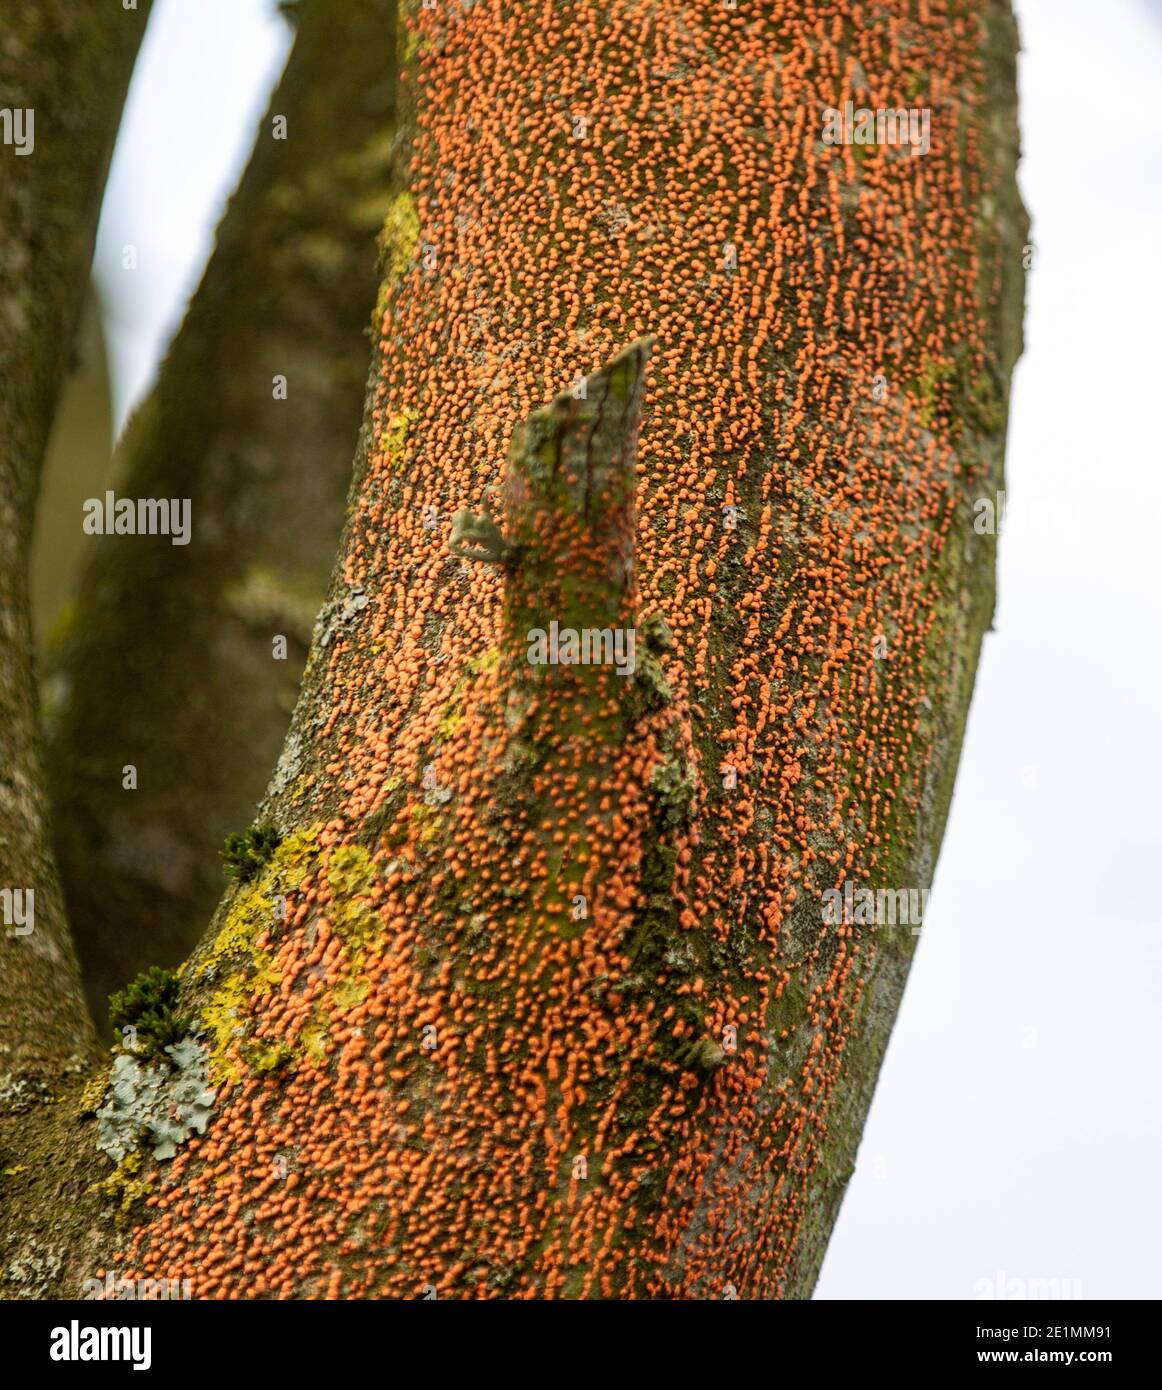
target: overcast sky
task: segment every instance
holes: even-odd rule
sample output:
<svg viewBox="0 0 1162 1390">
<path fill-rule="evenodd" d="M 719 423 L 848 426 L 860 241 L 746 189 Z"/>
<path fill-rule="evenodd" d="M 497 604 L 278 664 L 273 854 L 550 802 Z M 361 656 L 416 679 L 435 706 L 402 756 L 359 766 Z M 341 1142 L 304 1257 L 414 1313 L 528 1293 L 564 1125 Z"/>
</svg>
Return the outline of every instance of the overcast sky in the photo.
<svg viewBox="0 0 1162 1390">
<path fill-rule="evenodd" d="M 972 1298 L 1021 1280 L 1054 1280 L 1089 1297 L 1162 1297 L 1159 1151 L 1162 1138 L 1162 912 L 1154 876 L 1162 867 L 1162 641 L 1159 424 L 1146 416 L 1159 394 L 1159 254 L 1162 249 L 1162 155 L 1156 105 L 1162 82 L 1162 6 L 1154 0 L 1016 0 L 1022 35 L 1023 194 L 1034 223 L 1024 358 L 1017 369 L 1007 458 L 1008 510 L 1001 548 L 996 629 L 986 640 L 934 893 L 851 1183 L 817 1290 L 817 1298 Z M 156 0 L 113 167 L 96 261 L 107 294 L 118 418 L 147 385 L 203 268 L 217 222 L 290 41 L 269 0 Z M 137 246 L 139 269 L 121 270 L 121 247 Z"/>
</svg>

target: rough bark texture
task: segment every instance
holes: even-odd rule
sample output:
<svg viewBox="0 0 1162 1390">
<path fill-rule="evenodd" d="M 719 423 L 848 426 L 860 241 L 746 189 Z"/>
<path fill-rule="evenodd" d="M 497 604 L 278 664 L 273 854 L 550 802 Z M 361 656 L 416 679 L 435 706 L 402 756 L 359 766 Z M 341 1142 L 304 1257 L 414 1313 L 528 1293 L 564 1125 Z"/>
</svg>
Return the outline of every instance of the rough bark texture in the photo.
<svg viewBox="0 0 1162 1390">
<path fill-rule="evenodd" d="M 6 12 L 0 37 L 0 108 L 32 112 L 31 143 L 22 155 L 15 141 L 0 146 L 0 537 L 0 888 L 34 894 L 31 931 L 0 921 L 0 1106 L 22 1103 L 36 1086 L 30 1075 L 92 1048 L 92 1029 L 80 993 L 76 962 L 64 920 L 59 883 L 47 844 L 47 819 L 40 754 L 28 590 L 28 555 L 43 457 L 86 288 L 103 186 L 126 90 L 149 6 L 128 13 L 119 6 L 47 0 Z"/>
<path fill-rule="evenodd" d="M 811 1293 L 916 942 L 910 929 L 827 919 L 824 894 L 841 887 L 923 888 L 934 870 L 981 638 L 992 614 L 993 543 L 972 531 L 973 499 L 999 486 L 1010 373 L 1020 345 L 1022 213 L 1015 189 L 1014 24 L 1000 0 L 858 7 L 601 4 L 588 10 L 487 0 L 468 9 L 409 9 L 403 50 L 410 161 L 345 535 L 288 738 L 261 812 L 282 831 L 277 849 L 260 848 L 181 975 L 185 1058 L 216 1087 L 208 1129 L 160 1163 L 139 1147 L 114 1172 L 125 1228 L 96 1199 L 53 1240 L 60 1288 L 103 1265 L 136 1276 L 191 1278 L 196 1296 L 803 1297 Z M 929 108 L 930 152 L 823 143 L 824 108 Z M 58 1106 L 78 1167 L 27 1180 L 24 1208 L 41 1214 L 99 1164 L 88 1144 L 134 1126 L 108 1099 L 103 1126 Z M 634 631 L 634 664 L 530 664 L 536 629 Z M 626 486 L 641 391 L 636 497 Z"/>
<path fill-rule="evenodd" d="M 389 211 L 394 144 L 394 0 L 309 0 L 296 9 L 298 33 L 288 65 L 261 123 L 251 161 L 219 229 L 216 249 L 151 395 L 136 414 L 114 461 L 117 496 L 191 499 L 193 540 L 181 547 L 162 536 L 86 538 L 93 556 L 51 661 L 50 764 L 57 853 L 93 1016 L 103 1022 L 107 997 L 148 964 L 176 965 L 196 943 L 222 889 L 217 851 L 226 835 L 248 823 L 281 746 L 340 532 L 368 354 L 367 330 L 377 284 L 374 238 Z M 122 768 L 137 768 L 137 788 L 123 789 Z M 285 138 L 276 138 L 275 118 L 285 117 Z"/>
</svg>

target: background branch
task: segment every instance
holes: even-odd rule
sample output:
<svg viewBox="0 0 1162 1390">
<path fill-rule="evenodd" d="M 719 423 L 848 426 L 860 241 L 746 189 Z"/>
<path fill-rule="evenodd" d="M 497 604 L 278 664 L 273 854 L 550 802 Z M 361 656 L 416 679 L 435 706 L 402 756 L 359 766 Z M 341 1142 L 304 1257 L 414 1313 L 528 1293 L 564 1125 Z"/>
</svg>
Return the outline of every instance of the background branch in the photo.
<svg viewBox="0 0 1162 1390">
<path fill-rule="evenodd" d="M 52 666 L 50 765 L 57 851 L 94 1017 L 104 1018 L 106 997 L 148 964 L 176 965 L 194 944 L 222 890 L 218 850 L 227 834 L 248 824 L 282 740 L 339 535 L 369 351 L 367 332 L 377 284 L 374 238 L 392 209 L 395 0 L 307 0 L 295 10 L 298 37 L 260 127 L 251 160 L 219 228 L 215 250 L 150 397 L 137 411 L 114 460 L 118 496 L 191 499 L 192 540 L 176 547 L 167 536 L 99 539 Z M 137 790 L 122 788 L 122 767 L 137 767 Z"/>
<path fill-rule="evenodd" d="M 0 374 L 5 384 L 0 396 L 0 651 L 0 888 L 32 896 L 33 922 L 24 926 L 0 925 L 0 1073 L 19 1073 L 91 1048 L 92 1037 L 49 845 L 40 755 L 28 591 L 28 555 L 42 461 L 86 289 L 102 193 L 128 82 L 150 8 L 147 0 L 134 12 L 117 5 L 76 4 L 74 0 L 46 0 L 6 12 L 0 52 L 0 105 L 27 116 L 26 150 L 13 141 L 0 145 Z"/>
</svg>

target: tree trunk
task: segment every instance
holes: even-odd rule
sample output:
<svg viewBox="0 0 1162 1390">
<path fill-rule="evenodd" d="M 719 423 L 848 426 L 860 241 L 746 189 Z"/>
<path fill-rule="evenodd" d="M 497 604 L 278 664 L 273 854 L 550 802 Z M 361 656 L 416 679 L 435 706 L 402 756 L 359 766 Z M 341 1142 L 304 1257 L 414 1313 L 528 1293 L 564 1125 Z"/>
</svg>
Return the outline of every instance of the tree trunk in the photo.
<svg viewBox="0 0 1162 1390">
<path fill-rule="evenodd" d="M 91 1054 L 93 1039 L 47 839 L 47 813 L 40 756 L 28 587 L 28 557 L 41 469 L 56 403 L 84 300 L 104 182 L 125 95 L 149 7 L 148 0 L 136 12 L 59 0 L 45 0 L 5 16 L 0 56 L 0 99 L 6 120 L 0 152 L 0 380 L 0 687 L 0 886 L 7 894 L 0 919 L 0 1094 L 21 1101 L 38 1092 L 41 1068 L 55 1069 L 74 1054 Z"/>
<path fill-rule="evenodd" d="M 994 543 L 973 531 L 973 499 L 999 487 L 1010 374 L 1020 346 L 1022 211 L 1015 189 L 1015 28 L 1001 0 L 887 5 L 874 23 L 819 16 L 817 7 L 606 4 L 581 12 L 520 2 L 406 10 L 400 120 L 410 144 L 410 183 L 381 321 L 346 529 L 290 732 L 253 835 L 235 850 L 236 884 L 182 974 L 171 1050 L 123 1057 L 95 1122 L 72 1100 L 75 1170 L 28 1178 L 24 1210 L 48 1212 L 66 1183 L 100 1171 L 93 1144 L 113 1156 L 124 1229 L 96 1197 L 56 1248 L 61 1286 L 97 1271 L 192 1280 L 196 1296 L 772 1298 L 809 1296 L 847 1179 L 916 938 L 912 929 L 827 910 L 845 891 L 926 889 L 935 866 L 981 639 L 992 615 Z M 928 110 L 931 149 L 825 142 L 828 107 Z"/>
<path fill-rule="evenodd" d="M 136 413 L 114 463 L 118 496 L 191 499 L 192 540 L 177 546 L 166 536 L 88 540 L 96 549 L 51 668 L 59 699 L 51 710 L 50 764 L 56 849 L 94 1017 L 104 1023 L 107 996 L 149 964 L 177 965 L 193 948 L 222 889 L 217 851 L 227 834 L 247 824 L 281 746 L 340 532 L 359 407 L 367 376 L 367 331 L 377 286 L 374 238 L 390 209 L 394 161 L 394 0 L 310 0 L 296 9 L 298 33 L 290 60 L 259 127 L 252 159 L 220 226 L 216 249 L 151 395 Z M 124 766 L 136 768 L 136 789 L 123 788 Z"/>
</svg>

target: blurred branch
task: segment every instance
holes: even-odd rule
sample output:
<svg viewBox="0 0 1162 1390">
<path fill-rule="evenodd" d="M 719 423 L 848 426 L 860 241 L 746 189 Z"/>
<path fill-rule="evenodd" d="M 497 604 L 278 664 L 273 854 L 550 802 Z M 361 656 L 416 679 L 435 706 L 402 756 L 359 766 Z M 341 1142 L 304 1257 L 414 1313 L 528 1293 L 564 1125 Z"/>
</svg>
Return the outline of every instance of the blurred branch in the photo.
<svg viewBox="0 0 1162 1390">
<path fill-rule="evenodd" d="M 43 653 L 58 622 L 67 621 L 67 604 L 75 592 L 87 539 L 78 523 L 85 499 L 104 492 L 109 483 L 113 434 L 112 402 L 101 302 L 95 285 L 90 283 L 46 452 L 30 560 L 30 578 L 33 628 L 37 653 Z"/>
<path fill-rule="evenodd" d="M 6 13 L 0 53 L 0 105 L 14 114 L 9 138 L 0 147 L 0 268 L 0 377 L 0 533 L 5 538 L 0 563 L 0 887 L 6 891 L 0 924 L 0 1069 L 20 1075 L 89 1049 L 93 1042 L 49 846 L 37 723 L 27 568 L 41 466 L 86 287 L 101 199 L 127 86 L 149 11 L 149 0 L 132 12 L 117 6 L 76 5 L 75 0 L 47 0 Z"/>
<path fill-rule="evenodd" d="M 50 719 L 50 764 L 58 854 L 92 1008 L 103 1015 L 105 997 L 149 963 L 176 964 L 191 948 L 223 888 L 216 848 L 249 820 L 281 746 L 340 532 L 370 348 L 366 332 L 377 286 L 374 237 L 392 208 L 395 0 L 310 0 L 296 8 L 297 37 L 288 64 L 258 130 L 252 158 L 219 228 L 215 251 L 151 395 L 132 420 L 113 466 L 118 497 L 190 499 L 191 543 L 175 546 L 169 536 L 103 537 L 96 546 L 53 666 L 53 689 L 61 698 Z M 121 786 L 125 766 L 136 768 L 136 790 Z"/>
</svg>

